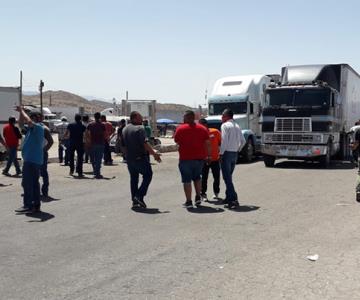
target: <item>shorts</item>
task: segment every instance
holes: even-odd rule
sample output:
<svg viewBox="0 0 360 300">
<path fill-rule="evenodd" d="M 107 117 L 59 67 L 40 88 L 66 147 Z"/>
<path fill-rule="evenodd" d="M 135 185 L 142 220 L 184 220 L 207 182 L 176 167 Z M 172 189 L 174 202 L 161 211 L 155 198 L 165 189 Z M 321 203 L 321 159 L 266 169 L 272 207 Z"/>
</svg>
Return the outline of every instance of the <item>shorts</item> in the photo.
<svg viewBox="0 0 360 300">
<path fill-rule="evenodd" d="M 204 160 L 180 160 L 179 164 L 179 168 L 181 175 L 182 183 L 191 183 L 191 181 L 196 181 L 201 179 L 201 176 L 204 163 Z"/>
</svg>

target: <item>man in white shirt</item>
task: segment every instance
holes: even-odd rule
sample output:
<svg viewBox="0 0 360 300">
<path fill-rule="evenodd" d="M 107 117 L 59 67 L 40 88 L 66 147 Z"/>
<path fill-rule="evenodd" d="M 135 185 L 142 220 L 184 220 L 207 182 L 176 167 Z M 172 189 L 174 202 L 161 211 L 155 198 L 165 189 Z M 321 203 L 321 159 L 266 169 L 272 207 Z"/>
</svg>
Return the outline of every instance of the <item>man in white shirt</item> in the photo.
<svg viewBox="0 0 360 300">
<path fill-rule="evenodd" d="M 220 149 L 221 166 L 223 178 L 226 186 L 226 193 L 225 203 L 227 203 L 227 207 L 231 209 L 239 206 L 238 197 L 233 184 L 232 177 L 233 172 L 235 168 L 238 156 L 238 152 L 242 149 L 246 142 L 241 129 L 239 125 L 233 120 L 233 112 L 229 109 L 225 109 L 222 115 L 222 122 L 221 129 L 222 141 Z"/>
</svg>

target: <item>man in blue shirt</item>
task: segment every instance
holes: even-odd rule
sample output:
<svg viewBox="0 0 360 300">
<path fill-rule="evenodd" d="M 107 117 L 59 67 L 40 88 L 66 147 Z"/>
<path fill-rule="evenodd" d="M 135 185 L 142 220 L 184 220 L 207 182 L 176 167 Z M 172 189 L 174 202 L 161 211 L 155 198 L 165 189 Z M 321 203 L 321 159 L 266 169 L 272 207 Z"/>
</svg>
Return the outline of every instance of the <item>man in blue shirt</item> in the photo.
<svg viewBox="0 0 360 300">
<path fill-rule="evenodd" d="M 40 186 L 39 179 L 41 166 L 43 165 L 44 159 L 43 146 L 44 148 L 44 127 L 40 124 L 41 116 L 38 112 L 32 113 L 28 116 L 21 106 L 19 106 L 15 109 L 20 113 L 19 122 L 20 124 L 25 123 L 29 126 L 22 146 L 23 168 L 22 186 L 24 191 L 23 202 L 23 206 L 15 211 L 19 213 L 34 212 L 40 212 Z"/>
</svg>

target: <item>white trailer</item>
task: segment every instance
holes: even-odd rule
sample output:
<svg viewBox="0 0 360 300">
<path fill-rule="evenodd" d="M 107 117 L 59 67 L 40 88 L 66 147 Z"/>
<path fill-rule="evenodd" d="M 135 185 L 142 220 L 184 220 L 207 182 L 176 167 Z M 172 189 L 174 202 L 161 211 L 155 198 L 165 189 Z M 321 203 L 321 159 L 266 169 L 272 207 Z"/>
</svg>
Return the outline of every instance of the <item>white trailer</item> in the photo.
<svg viewBox="0 0 360 300">
<path fill-rule="evenodd" d="M 0 87 L 0 128 L 1 136 L 3 131 L 3 126 L 7 123 L 10 116 L 14 116 L 17 114 L 14 110 L 15 106 L 19 105 L 21 100 L 21 89 L 17 87 Z M 5 148 L 0 144 L 0 152 L 5 152 Z"/>
</svg>

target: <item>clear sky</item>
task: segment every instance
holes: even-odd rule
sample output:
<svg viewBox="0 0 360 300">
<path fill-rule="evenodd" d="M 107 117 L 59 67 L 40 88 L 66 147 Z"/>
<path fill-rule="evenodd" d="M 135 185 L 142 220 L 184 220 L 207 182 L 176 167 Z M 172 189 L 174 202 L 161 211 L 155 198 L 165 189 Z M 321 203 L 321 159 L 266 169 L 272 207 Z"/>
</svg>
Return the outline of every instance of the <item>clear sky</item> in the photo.
<svg viewBox="0 0 360 300">
<path fill-rule="evenodd" d="M 319 63 L 348 63 L 360 73 L 360 1 L 310 0 L 289 1 L 195 0 L 136 0 L 100 1 L 82 0 L 10 1 L 0 0 L 0 86 L 13 86 L 18 84 L 19 70 L 24 70 L 24 91 L 35 91 L 41 78 L 45 83 L 45 89 L 64 90 L 82 95 L 110 99 L 123 99 L 128 89 L 130 99 L 156 99 L 160 102 L 168 102 L 195 105 L 203 104 L 206 88 L 211 92 L 214 81 L 223 76 L 235 75 L 279 73 L 282 66 L 287 65 Z"/>
</svg>

